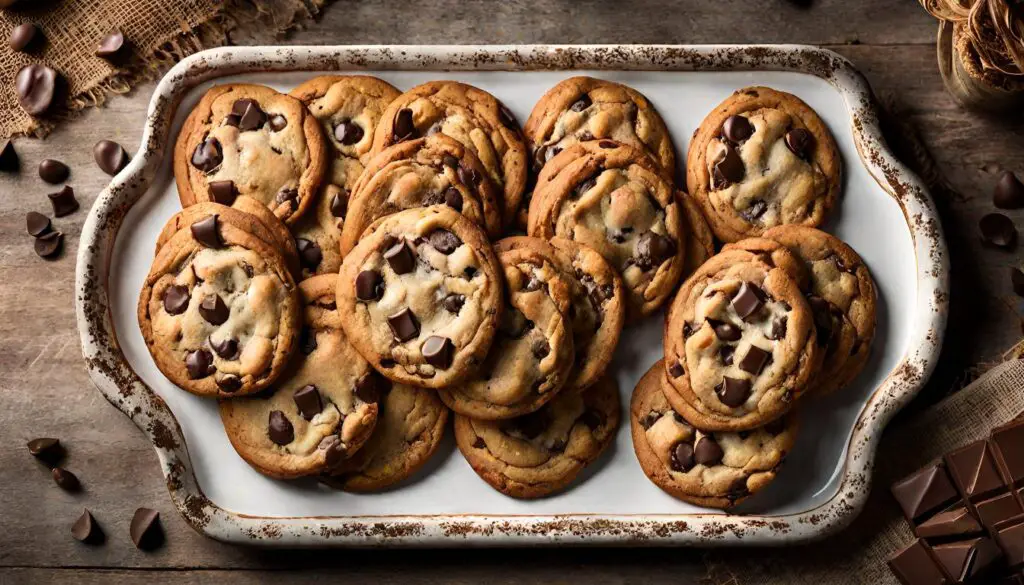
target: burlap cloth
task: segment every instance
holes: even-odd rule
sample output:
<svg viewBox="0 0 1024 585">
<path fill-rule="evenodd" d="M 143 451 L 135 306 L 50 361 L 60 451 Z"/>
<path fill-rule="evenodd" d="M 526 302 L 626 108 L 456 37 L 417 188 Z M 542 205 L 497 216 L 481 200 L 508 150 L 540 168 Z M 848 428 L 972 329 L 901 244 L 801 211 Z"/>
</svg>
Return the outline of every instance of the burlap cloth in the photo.
<svg viewBox="0 0 1024 585">
<path fill-rule="evenodd" d="M 23 0 L 12 9 L 0 11 L 0 41 L 4 45 L 0 55 L 0 140 L 22 134 L 45 135 L 56 123 L 83 108 L 102 103 L 108 93 L 125 93 L 139 81 L 157 77 L 181 58 L 204 48 L 224 44 L 235 29 L 259 30 L 263 38 L 269 38 L 316 14 L 326 0 Z M 20 108 L 13 82 L 18 69 L 32 62 L 44 63 L 59 72 L 67 82 L 65 107 L 55 106 L 45 118 L 33 119 Z M 105 35 L 119 28 L 133 48 L 131 60 L 119 67 L 94 55 L 97 44 Z M 13 28 L 24 22 L 34 22 L 42 29 L 46 41 L 40 52 L 26 54 L 10 50 L 6 43 Z"/>
</svg>

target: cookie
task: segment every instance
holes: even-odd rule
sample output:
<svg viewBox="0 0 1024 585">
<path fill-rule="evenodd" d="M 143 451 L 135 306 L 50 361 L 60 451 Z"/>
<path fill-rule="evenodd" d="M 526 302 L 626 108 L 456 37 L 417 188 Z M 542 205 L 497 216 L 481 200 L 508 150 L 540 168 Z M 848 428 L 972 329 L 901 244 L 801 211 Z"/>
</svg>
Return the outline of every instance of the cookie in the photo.
<svg viewBox="0 0 1024 585">
<path fill-rule="evenodd" d="M 560 265 L 544 242 L 533 239 L 531 245 L 521 245 L 498 251 L 498 258 L 504 271 L 507 305 L 503 307 L 497 336 L 489 354 L 477 372 L 461 383 L 439 389 L 439 395 L 446 405 L 457 413 L 483 420 L 506 419 L 536 411 L 556 396 L 568 381 L 575 358 L 572 325 L 567 316 L 571 301 L 571 285 Z"/>
<path fill-rule="evenodd" d="M 478 475 L 495 489 L 511 497 L 527 499 L 544 497 L 566 488 L 587 465 L 596 460 L 613 440 L 620 421 L 620 406 L 617 386 L 612 376 L 605 376 L 585 392 L 564 392 L 538 411 L 514 419 L 499 421 L 475 420 L 462 415 L 455 415 L 455 434 L 457 446 Z"/>
<path fill-rule="evenodd" d="M 754 237 L 727 244 L 723 247 L 723 251 L 728 250 L 741 250 L 755 254 L 759 260 L 771 266 L 777 266 L 783 269 L 796 283 L 800 290 L 806 291 L 810 281 L 810 276 L 806 264 L 799 258 L 786 246 L 775 240 L 762 237 Z"/>
<path fill-rule="evenodd" d="M 375 133 L 373 149 L 376 154 L 400 142 L 438 133 L 454 138 L 468 149 L 480 160 L 487 172 L 486 176 L 492 181 L 502 195 L 502 216 L 506 223 L 511 223 L 519 208 L 526 185 L 528 167 L 526 146 L 515 117 L 500 101 L 484 90 L 454 81 L 433 81 L 412 88 L 394 100 L 386 110 Z"/>
<path fill-rule="evenodd" d="M 687 188 L 701 205 L 714 232 L 721 241 L 730 242 L 761 234 L 774 226 L 795 224 L 814 227 L 822 224 L 838 201 L 841 179 L 841 165 L 837 146 L 830 132 L 816 112 L 796 96 L 764 87 L 750 87 L 737 91 L 718 106 L 703 121 L 691 141 L 687 161 Z"/>
<path fill-rule="evenodd" d="M 726 250 L 711 259 L 683 284 L 666 318 L 664 341 L 665 363 L 670 385 L 665 394 L 672 404 L 683 416 L 702 429 L 721 431 L 750 429 L 762 426 L 788 412 L 818 371 L 823 355 L 817 344 L 811 309 L 796 283 L 784 269 L 764 261 L 760 255 L 742 250 Z"/>
<path fill-rule="evenodd" d="M 603 257 L 591 248 L 564 238 L 556 237 L 547 242 L 534 238 L 517 236 L 503 239 L 494 245 L 498 252 L 524 247 L 542 252 L 561 268 L 570 287 L 571 298 L 567 314 L 572 325 L 575 360 L 572 374 L 566 385 L 566 391 L 581 391 L 593 384 L 603 375 L 614 354 L 625 319 L 625 302 L 623 285 L 617 273 Z"/>
<path fill-rule="evenodd" d="M 175 146 L 174 157 L 174 174 L 182 206 L 186 207 L 196 202 L 212 201 L 231 206 L 237 195 L 246 195 L 264 204 L 288 225 L 294 224 L 313 204 L 326 171 L 328 159 L 327 148 L 319 123 L 299 100 L 265 86 L 246 84 L 228 84 L 212 87 L 203 97 L 187 118 Z"/>
<path fill-rule="evenodd" d="M 583 142 L 568 148 L 548 162 L 539 178 L 530 207 L 528 234 L 546 240 L 558 235 L 594 248 L 619 271 L 626 289 L 629 313 L 634 316 L 651 314 L 665 302 L 678 282 L 684 267 L 687 237 L 684 232 L 682 214 L 675 190 L 643 152 L 629 146 L 609 140 Z"/>
<path fill-rule="evenodd" d="M 329 150 L 327 171 L 313 207 L 292 227 L 296 238 L 303 250 L 303 275 L 337 273 L 341 264 L 340 242 L 342 225 L 351 192 L 370 157 L 374 131 L 385 108 L 401 93 L 390 84 L 375 77 L 358 75 L 347 76 L 323 75 L 309 80 L 293 89 L 289 94 L 302 102 L 320 124 Z"/>
<path fill-rule="evenodd" d="M 483 362 L 493 339 L 503 301 L 503 289 L 499 265 L 483 231 L 461 214 L 444 205 L 399 211 L 374 223 L 357 245 L 344 259 L 338 283 L 338 307 L 342 314 L 345 333 L 360 354 L 389 379 L 419 387 L 438 388 L 457 383 Z"/>
<path fill-rule="evenodd" d="M 240 195 L 231 207 L 212 202 L 197 203 L 185 208 L 176 214 L 166 223 L 158 236 L 155 248 L 157 254 L 166 242 L 177 232 L 190 227 L 192 223 L 214 214 L 218 214 L 218 220 L 223 223 L 231 223 L 237 227 L 247 231 L 278 251 L 283 257 L 294 278 L 300 274 L 298 255 L 294 240 L 288 228 L 268 209 L 256 200 Z"/>
<path fill-rule="evenodd" d="M 154 260 L 139 297 L 138 318 L 143 336 L 157 366 L 173 382 L 191 393 L 207 396 L 243 395 L 259 391 L 274 383 L 292 355 L 301 324 L 300 304 L 295 284 L 280 253 L 253 234 L 258 221 L 252 216 L 248 229 L 223 221 L 214 214 L 192 222 L 188 229 L 179 229 L 162 247 Z"/>
<path fill-rule="evenodd" d="M 445 433 L 448 411 L 433 390 L 417 388 L 402 384 L 394 384 L 389 392 L 381 399 L 377 425 L 369 441 L 352 457 L 321 480 L 330 486 L 352 492 L 373 492 L 386 489 L 416 473 L 435 453 Z"/>
<path fill-rule="evenodd" d="M 630 405 L 631 431 L 634 449 L 642 470 L 653 483 L 674 497 L 699 506 L 723 509 L 731 508 L 765 488 L 775 478 L 779 468 L 795 441 L 797 428 L 796 416 L 790 415 L 761 427 L 739 432 L 718 432 L 701 430 L 672 409 L 661 390 L 666 387 L 664 365 L 659 360 L 641 379 L 633 392 Z"/>
<path fill-rule="evenodd" d="M 390 147 L 372 158 L 354 188 L 341 238 L 341 251 L 343 255 L 355 247 L 366 228 L 375 220 L 400 210 L 433 205 L 447 205 L 484 229 L 490 238 L 498 238 L 502 227 L 500 195 L 491 181 L 486 179 L 486 171 L 472 151 L 453 139 L 438 132 L 428 137 L 405 141 Z"/>
<path fill-rule="evenodd" d="M 683 278 L 687 277 L 695 271 L 705 262 L 715 254 L 714 236 L 698 204 L 686 192 L 676 191 L 677 199 L 680 204 L 683 223 L 683 230 L 686 235 L 685 254 L 683 264 Z"/>
<path fill-rule="evenodd" d="M 378 401 L 392 384 L 374 370 L 349 344 L 341 328 L 341 315 L 336 311 L 335 298 L 337 275 L 320 275 L 301 282 L 298 288 L 304 308 L 304 328 L 298 354 L 272 388 L 257 396 L 227 399 L 219 401 L 219 411 L 227 436 L 237 452 L 243 459 L 263 474 L 279 478 L 290 478 L 320 473 L 335 468 L 358 451 L 370 437 L 378 418 Z"/>
<path fill-rule="evenodd" d="M 817 229 L 798 226 L 781 226 L 767 231 L 764 237 L 779 242 L 793 252 L 806 266 L 809 278 L 804 287 L 817 329 L 817 339 L 825 354 L 821 372 L 815 384 L 816 392 L 828 393 L 846 385 L 858 375 L 868 360 L 875 331 L 877 294 L 874 280 L 862 259 L 851 247 L 830 234 Z"/>
</svg>

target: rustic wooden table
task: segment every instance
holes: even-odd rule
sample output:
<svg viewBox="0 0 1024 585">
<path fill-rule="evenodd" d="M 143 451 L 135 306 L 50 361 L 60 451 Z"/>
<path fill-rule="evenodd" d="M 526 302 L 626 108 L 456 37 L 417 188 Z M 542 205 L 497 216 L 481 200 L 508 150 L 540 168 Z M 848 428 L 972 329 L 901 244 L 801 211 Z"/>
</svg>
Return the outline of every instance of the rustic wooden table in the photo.
<svg viewBox="0 0 1024 585">
<path fill-rule="evenodd" d="M 109 405 L 90 383 L 81 356 L 73 306 L 74 261 L 78 236 L 88 208 L 109 179 L 92 163 L 92 144 L 107 137 L 135 152 L 154 83 L 147 83 L 62 127 L 44 141 L 22 139 L 15 142 L 23 164 L 20 176 L 0 175 L 0 520 L 0 583 L 65 582 L 75 583 L 196 582 L 216 579 L 223 583 L 271 580 L 290 583 L 328 575 L 387 583 L 641 582 L 697 583 L 704 574 L 699 550 L 608 550 L 562 549 L 514 551 L 270 551 L 239 548 L 216 543 L 193 532 L 172 508 L 151 446 L 126 417 Z M 670 2 L 663 0 L 508 0 L 498 3 L 469 0 L 391 0 L 385 5 L 339 0 L 328 8 L 320 21 L 280 42 L 299 44 L 395 43 L 806 43 L 827 46 L 850 58 L 867 76 L 878 96 L 905 126 L 892 140 L 901 144 L 915 131 L 947 184 L 932 188 L 953 256 L 953 287 L 950 324 L 942 361 L 917 406 L 931 402 L 963 383 L 974 364 L 995 358 L 1021 335 L 1020 305 L 1009 288 L 1008 267 L 1019 263 L 1020 255 L 984 248 L 977 237 L 977 220 L 991 209 L 991 191 L 999 170 L 1010 169 L 1024 174 L 1024 124 L 1021 119 L 984 117 L 960 110 L 945 92 L 935 64 L 935 23 L 914 1 L 870 0 L 719 0 L 715 2 Z M 64 256 L 50 263 L 37 258 L 23 224 L 26 210 L 50 211 L 45 194 L 53 190 L 39 180 L 34 169 L 44 157 L 66 161 L 83 210 L 55 222 L 67 236 Z M 85 491 L 73 496 L 54 487 L 45 468 L 28 455 L 24 442 L 36 436 L 58 436 L 70 447 L 66 465 L 81 477 Z M 143 505 L 159 509 L 167 536 L 166 546 L 152 553 L 134 549 L 126 532 L 133 509 Z M 71 539 L 68 529 L 84 505 L 93 510 L 109 537 L 104 547 L 86 547 Z M 248 44 L 273 40 L 236 36 L 235 43 Z"/>
</svg>

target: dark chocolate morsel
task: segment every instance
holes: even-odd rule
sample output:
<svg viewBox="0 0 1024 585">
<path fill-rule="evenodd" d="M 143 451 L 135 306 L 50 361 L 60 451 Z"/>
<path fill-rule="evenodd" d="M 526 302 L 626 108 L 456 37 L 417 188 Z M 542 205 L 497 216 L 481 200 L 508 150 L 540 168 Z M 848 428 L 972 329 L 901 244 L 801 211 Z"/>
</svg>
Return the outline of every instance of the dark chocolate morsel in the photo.
<svg viewBox="0 0 1024 585">
<path fill-rule="evenodd" d="M 752 222 L 760 218 L 767 210 L 767 203 L 761 199 L 753 199 L 747 208 L 739 212 L 742 217 L 749 222 Z"/>
<path fill-rule="evenodd" d="M 786 133 L 785 138 L 786 145 L 794 154 L 803 159 L 809 158 L 810 152 L 814 145 L 814 137 L 809 131 L 803 128 L 795 128 Z"/>
<path fill-rule="evenodd" d="M 31 455 L 47 462 L 55 461 L 63 456 L 64 451 L 58 438 L 38 438 L 28 441 L 27 447 Z"/>
<path fill-rule="evenodd" d="M 249 99 L 235 101 L 232 113 L 240 116 L 238 126 L 239 130 L 244 132 L 257 130 L 263 127 L 267 120 L 267 115 L 255 100 Z M 239 104 L 245 104 L 240 107 Z"/>
<path fill-rule="evenodd" d="M 334 134 L 336 140 L 343 145 L 350 145 L 358 143 L 364 136 L 364 129 L 356 123 L 350 120 L 344 120 L 335 125 Z"/>
<path fill-rule="evenodd" d="M 286 117 L 280 114 L 274 114 L 269 117 L 268 123 L 272 131 L 277 132 L 282 130 L 287 127 L 288 121 Z"/>
<path fill-rule="evenodd" d="M 28 52 L 36 47 L 38 41 L 42 36 L 40 28 L 35 23 L 26 22 L 14 28 L 11 33 L 9 44 L 11 50 L 21 52 Z"/>
<path fill-rule="evenodd" d="M 1003 209 L 1016 209 L 1024 207 L 1024 184 L 1011 171 L 1005 171 L 1001 176 L 995 188 L 993 198 L 993 202 L 996 207 Z"/>
<path fill-rule="evenodd" d="M 945 507 L 959 497 L 942 463 L 933 463 L 897 482 L 891 487 L 892 494 L 900 505 L 908 519 L 914 521 Z"/>
<path fill-rule="evenodd" d="M 230 315 L 230 310 L 218 294 L 211 294 L 205 296 L 199 304 L 198 311 L 204 320 L 213 325 L 220 325 L 227 321 Z"/>
<path fill-rule="evenodd" d="M 315 331 L 308 327 L 303 327 L 300 333 L 299 340 L 299 347 L 301 352 L 305 355 L 309 355 L 317 349 L 318 345 L 316 339 Z"/>
<path fill-rule="evenodd" d="M 732 365 L 734 360 L 735 346 L 724 344 L 719 347 L 719 357 L 724 365 L 728 366 Z"/>
<path fill-rule="evenodd" d="M 413 111 L 407 108 L 403 108 L 398 111 L 394 119 L 393 132 L 393 137 L 396 142 L 412 139 L 416 137 L 417 133 L 413 120 Z"/>
<path fill-rule="evenodd" d="M 636 245 L 636 265 L 645 271 L 659 266 L 664 262 L 674 257 L 677 250 L 675 241 L 671 238 L 648 230 L 640 236 Z"/>
<path fill-rule="evenodd" d="M 671 450 L 670 461 L 673 470 L 685 473 L 695 466 L 694 448 L 692 444 L 680 440 Z"/>
<path fill-rule="evenodd" d="M 219 232 L 218 218 L 217 214 L 213 214 L 191 224 L 190 230 L 194 239 L 202 245 L 208 248 L 219 248 L 224 245 Z"/>
<path fill-rule="evenodd" d="M 749 380 L 729 377 L 725 376 L 720 384 L 715 389 L 717 395 L 720 401 L 727 406 L 732 407 L 737 407 L 741 405 L 746 401 L 750 394 L 751 384 Z"/>
<path fill-rule="evenodd" d="M 217 370 L 213 364 L 213 357 L 211 353 L 203 348 L 189 353 L 185 357 L 185 363 L 188 375 L 190 379 L 201 379 L 213 374 Z"/>
<path fill-rule="evenodd" d="M 428 239 L 429 243 L 436 249 L 443 254 L 448 255 L 455 251 L 463 243 L 456 235 L 449 231 L 444 229 L 437 229 L 429 234 Z"/>
<path fill-rule="evenodd" d="M 88 544 L 98 544 L 104 540 L 104 535 L 101 529 L 88 509 L 84 509 L 82 514 L 71 527 L 71 533 L 73 537 L 80 542 Z"/>
<path fill-rule="evenodd" d="M 47 183 L 56 184 L 62 183 L 68 178 L 70 170 L 68 166 L 61 162 L 53 159 L 45 159 L 39 164 L 38 173 L 41 179 Z"/>
<path fill-rule="evenodd" d="M 228 374 L 223 376 L 215 378 L 215 382 L 220 390 L 226 393 L 233 393 L 238 391 L 243 385 L 243 381 L 237 376 L 232 374 Z"/>
<path fill-rule="evenodd" d="M 231 206 L 234 202 L 237 196 L 237 191 L 234 182 L 229 180 L 213 181 L 208 183 L 208 188 L 213 201 L 222 205 Z"/>
<path fill-rule="evenodd" d="M 190 299 L 190 290 L 187 286 L 181 285 L 170 285 L 164 290 L 163 301 L 163 305 L 166 312 L 171 315 L 178 315 L 185 312 L 188 307 Z"/>
<path fill-rule="evenodd" d="M 95 56 L 103 58 L 110 59 L 118 55 L 125 45 L 125 41 L 123 33 L 119 30 L 115 30 L 104 37 L 100 42 L 95 52 Z"/>
<path fill-rule="evenodd" d="M 321 440 L 317 448 L 325 452 L 325 465 L 330 469 L 336 467 L 347 458 L 347 448 L 342 442 L 338 435 L 330 435 Z"/>
<path fill-rule="evenodd" d="M 17 172 L 20 167 L 20 162 L 12 141 L 9 139 L 3 142 L 3 146 L 0 149 L 0 171 L 7 172 Z"/>
<path fill-rule="evenodd" d="M 757 313 L 763 306 L 767 298 L 766 294 L 756 285 L 748 281 L 744 281 L 730 303 L 741 319 L 745 321 L 750 317 Z"/>
<path fill-rule="evenodd" d="M 221 145 L 217 138 L 211 137 L 198 144 L 193 153 L 191 159 L 191 164 L 196 168 L 202 172 L 208 174 L 217 169 L 221 164 L 223 160 Z M 94 149 L 94 155 L 97 150 Z"/>
<path fill-rule="evenodd" d="M 570 106 L 571 110 L 578 113 L 588 108 L 592 104 L 592 100 L 590 99 L 588 95 L 584 94 L 576 101 Z"/>
<path fill-rule="evenodd" d="M 392 382 L 375 370 L 371 370 L 356 382 L 355 388 L 355 392 L 358 398 L 364 402 L 371 403 L 378 402 L 384 394 L 391 390 Z"/>
<path fill-rule="evenodd" d="M 269 413 L 268 428 L 268 435 L 271 441 L 278 445 L 286 445 L 290 443 L 294 440 L 294 431 L 293 426 L 284 413 L 278 410 L 274 410 Z"/>
<path fill-rule="evenodd" d="M 290 187 L 282 187 L 276 195 L 275 198 L 276 203 L 280 204 L 285 202 L 297 200 L 299 194 L 297 189 Z"/>
<path fill-rule="evenodd" d="M 681 376 L 684 372 L 684 368 L 679 361 L 674 361 L 668 368 L 668 372 L 673 378 L 677 378 Z"/>
<path fill-rule="evenodd" d="M 723 341 L 738 341 L 742 336 L 740 329 L 736 326 L 730 323 L 715 319 L 709 318 L 705 320 L 712 328 L 717 338 Z"/>
<path fill-rule="evenodd" d="M 415 337 L 419 334 L 419 323 L 416 317 L 407 306 L 398 312 L 388 316 L 388 323 L 396 339 L 401 342 L 407 341 Z"/>
<path fill-rule="evenodd" d="M 446 369 L 452 365 L 455 349 L 454 345 L 448 337 L 431 336 L 426 339 L 421 347 L 421 352 L 425 360 L 430 364 L 439 369 Z"/>
<path fill-rule="evenodd" d="M 315 270 L 320 265 L 323 256 L 320 246 L 315 242 L 311 240 L 303 238 L 296 238 L 296 246 L 302 266 L 310 270 Z"/>
<path fill-rule="evenodd" d="M 52 68 L 39 64 L 30 64 L 21 68 L 16 75 L 15 82 L 15 87 L 20 105 L 30 116 L 40 116 L 46 113 L 52 105 L 58 82 L 58 75 Z"/>
<path fill-rule="evenodd" d="M 51 231 L 36 238 L 34 245 L 34 250 L 36 254 L 43 258 L 52 258 L 58 255 L 62 247 L 63 239 L 63 234 L 58 231 Z"/>
<path fill-rule="evenodd" d="M 723 143 L 724 154 L 720 160 L 714 163 L 713 170 L 714 188 L 721 189 L 743 180 L 745 173 L 745 167 L 742 159 L 736 150 L 729 143 Z"/>
<path fill-rule="evenodd" d="M 345 214 L 347 205 L 347 197 L 343 197 L 340 193 L 335 193 L 332 198 L 330 206 L 331 215 L 338 218 L 343 218 Z"/>
<path fill-rule="evenodd" d="M 543 359 L 549 355 L 550 351 L 550 344 L 544 339 L 536 339 L 531 346 L 531 351 L 536 358 Z"/>
<path fill-rule="evenodd" d="M 379 272 L 371 270 L 364 270 L 358 274 L 355 282 L 357 299 L 364 301 L 372 301 L 380 299 L 383 294 L 384 286 L 384 280 Z"/>
<path fill-rule="evenodd" d="M 28 234 L 37 238 L 51 231 L 51 222 L 48 217 L 40 213 L 33 211 L 31 211 L 26 213 L 26 225 Z"/>
<path fill-rule="evenodd" d="M 50 201 L 55 217 L 63 217 L 72 213 L 79 209 L 79 204 L 75 197 L 74 190 L 69 185 L 65 185 L 58 193 L 51 193 L 47 195 Z"/>
<path fill-rule="evenodd" d="M 405 238 L 401 238 L 400 240 L 385 251 L 383 255 L 384 258 L 395 273 L 401 275 L 411 272 L 415 269 L 416 263 L 416 254 Z"/>
<path fill-rule="evenodd" d="M 222 359 L 231 360 L 237 359 L 239 352 L 239 347 L 238 340 L 233 337 L 227 337 L 219 341 L 215 341 L 211 336 L 208 340 L 211 347 L 216 354 Z"/>
<path fill-rule="evenodd" d="M 738 365 L 740 369 L 754 375 L 759 375 L 765 366 L 770 361 L 772 356 L 771 352 L 766 351 L 752 344 L 743 358 Z"/>
<path fill-rule="evenodd" d="M 746 140 L 752 136 L 754 129 L 748 118 L 737 115 L 733 115 L 726 119 L 723 125 L 723 133 L 726 138 L 733 143 L 738 144 Z"/>
<path fill-rule="evenodd" d="M 76 492 L 81 489 L 81 485 L 76 475 L 65 469 L 58 467 L 54 467 L 51 471 L 52 477 L 55 483 L 63 490 L 71 492 Z"/>
<path fill-rule="evenodd" d="M 164 538 L 159 519 L 159 513 L 155 510 L 143 507 L 139 507 L 135 512 L 131 521 L 129 530 L 131 539 L 135 546 L 140 549 L 147 550 L 155 548 L 161 544 Z"/>
<path fill-rule="evenodd" d="M 512 130 L 518 130 L 518 125 L 514 115 L 504 104 L 499 103 L 498 117 L 500 122 L 506 127 Z"/>
<path fill-rule="evenodd" d="M 323 410 L 323 406 L 320 393 L 315 385 L 309 384 L 295 391 L 293 395 L 293 399 L 300 414 L 305 420 L 310 421 Z"/>
<path fill-rule="evenodd" d="M 771 329 L 767 337 L 772 340 L 779 340 L 785 337 L 787 330 L 787 323 L 788 319 L 785 315 L 773 320 Z"/>
<path fill-rule="evenodd" d="M 1013 249 L 1016 245 L 1017 239 L 1017 230 L 1012 220 L 1008 217 L 1000 213 L 990 213 L 982 217 L 979 223 L 982 240 L 985 244 L 1009 250 Z"/>
<path fill-rule="evenodd" d="M 694 458 L 697 463 L 706 466 L 712 466 L 720 463 L 724 455 L 722 448 L 714 439 L 709 436 L 703 436 L 696 444 L 694 451 Z"/>
<path fill-rule="evenodd" d="M 460 294 L 452 293 L 444 297 L 442 301 L 442 305 L 449 313 L 458 314 L 465 302 L 465 296 Z"/>
</svg>

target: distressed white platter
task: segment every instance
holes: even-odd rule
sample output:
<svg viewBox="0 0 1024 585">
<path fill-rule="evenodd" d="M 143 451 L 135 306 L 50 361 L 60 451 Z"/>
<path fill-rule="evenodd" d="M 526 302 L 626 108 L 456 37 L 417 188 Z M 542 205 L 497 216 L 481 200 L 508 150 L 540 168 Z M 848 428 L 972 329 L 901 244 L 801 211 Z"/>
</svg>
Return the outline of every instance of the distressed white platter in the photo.
<svg viewBox="0 0 1024 585">
<path fill-rule="evenodd" d="M 77 267 L 77 312 L 84 353 L 93 380 L 107 399 L 133 419 L 154 443 L 174 503 L 187 521 L 199 532 L 224 541 L 279 546 L 536 545 L 540 544 L 753 545 L 798 543 L 834 533 L 858 515 L 868 493 L 874 451 L 884 426 L 922 387 L 938 358 L 947 312 L 948 257 L 934 208 L 920 181 L 891 156 L 882 141 L 869 87 L 848 61 L 830 51 L 804 46 L 499 46 L 489 47 L 260 47 L 215 49 L 186 58 L 166 75 L 153 95 L 142 144 L 131 162 L 98 198 L 84 227 Z M 821 115 L 837 139 L 844 165 L 841 207 L 826 229 L 846 240 L 862 255 L 879 285 L 878 326 L 871 362 L 851 386 L 826 398 L 810 397 L 803 406 L 802 433 L 775 483 L 730 515 L 676 501 L 647 480 L 634 457 L 628 427 L 628 399 L 635 382 L 661 355 L 662 314 L 634 325 L 623 335 L 612 367 L 620 386 L 625 419 L 613 446 L 564 493 L 536 501 L 518 501 L 496 492 L 476 476 L 449 438 L 425 469 L 396 488 L 380 494 L 356 495 L 327 489 L 312 481 L 278 481 L 257 474 L 236 455 L 225 435 L 214 402 L 185 393 L 161 375 L 147 351 L 136 321 L 135 307 L 160 228 L 180 207 L 171 171 L 170 151 L 182 121 L 207 87 L 226 82 L 259 82 L 286 91 L 319 72 L 372 73 L 404 90 L 427 80 L 454 79 L 481 87 L 499 97 L 523 123 L 541 94 L 566 76 L 586 74 L 625 83 L 649 97 L 670 128 L 679 161 L 684 161 L 689 138 L 707 113 L 734 90 L 747 85 L 766 85 L 799 95 Z"/>
</svg>

